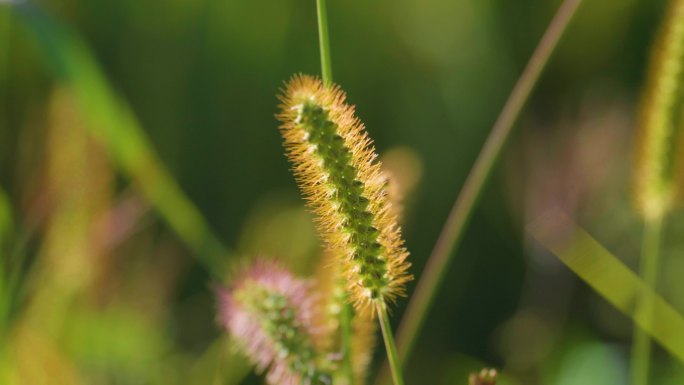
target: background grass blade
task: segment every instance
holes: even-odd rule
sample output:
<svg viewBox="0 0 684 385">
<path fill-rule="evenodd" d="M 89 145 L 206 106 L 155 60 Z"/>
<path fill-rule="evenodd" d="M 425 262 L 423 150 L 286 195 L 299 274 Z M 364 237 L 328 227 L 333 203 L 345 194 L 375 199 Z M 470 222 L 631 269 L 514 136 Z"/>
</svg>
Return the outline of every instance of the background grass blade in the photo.
<svg viewBox="0 0 684 385">
<path fill-rule="evenodd" d="M 154 205 L 161 215 L 190 248 L 205 267 L 215 275 L 220 276 L 229 254 L 227 250 L 213 233 L 197 208 L 186 196 L 160 161 L 142 128 L 131 111 L 111 88 L 91 52 L 76 34 L 36 7 L 23 3 L 17 7 L 21 22 L 37 37 L 40 50 L 44 55 L 49 66 L 60 81 L 64 82 L 74 93 L 89 122 L 88 127 L 92 135 L 103 143 L 116 166 L 137 185 L 146 198 Z"/>
<path fill-rule="evenodd" d="M 15 7 L 21 25 L 34 34 L 38 42 L 38 47 L 56 78 L 71 91 L 85 116 L 90 134 L 102 143 L 117 168 L 136 185 L 145 197 L 158 211 L 162 217 L 192 251 L 202 265 L 213 275 L 220 278 L 231 253 L 212 231 L 200 212 L 184 193 L 159 159 L 137 119 L 122 99 L 114 92 L 93 55 L 81 39 L 67 27 L 36 7 L 24 3 Z M 220 358 L 225 362 L 231 362 L 232 374 L 231 378 L 223 378 L 223 383 L 239 383 L 247 373 L 247 367 L 243 360 L 228 351 Z"/>
<path fill-rule="evenodd" d="M 484 187 L 521 112 L 539 79 L 548 61 L 576 12 L 582 0 L 565 0 L 550 23 L 503 107 L 466 180 L 450 212 L 413 293 L 398 330 L 397 343 L 399 357 L 402 363 L 407 362 L 425 318 L 433 303 L 435 296 L 447 273 L 451 259 L 461 240 L 466 227 Z M 382 379 L 386 376 L 381 374 L 379 382 L 383 383 Z"/>
<path fill-rule="evenodd" d="M 529 233 L 604 298 L 631 319 L 680 361 L 684 362 L 684 318 L 668 303 L 648 286 L 632 271 L 562 212 L 554 210 L 545 214 L 527 227 Z M 641 307 L 636 306 L 639 298 L 647 298 L 652 305 L 652 315 Z"/>
<path fill-rule="evenodd" d="M 0 340 L 1 342 L 6 325 L 9 309 L 11 302 L 11 287 L 9 281 L 9 276 L 7 267 L 7 240 L 9 235 L 12 231 L 12 214 L 11 207 L 4 189 L 0 188 Z"/>
</svg>

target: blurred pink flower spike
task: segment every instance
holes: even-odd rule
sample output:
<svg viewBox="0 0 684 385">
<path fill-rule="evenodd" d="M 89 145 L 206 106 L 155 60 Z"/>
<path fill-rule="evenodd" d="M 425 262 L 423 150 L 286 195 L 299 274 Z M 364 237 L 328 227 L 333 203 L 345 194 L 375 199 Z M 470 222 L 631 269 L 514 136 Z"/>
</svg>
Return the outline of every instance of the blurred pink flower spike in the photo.
<svg viewBox="0 0 684 385">
<path fill-rule="evenodd" d="M 267 371 L 266 378 L 269 384 L 289 385 L 302 384 L 331 384 L 330 376 L 325 369 L 324 354 L 319 354 L 313 343 L 316 332 L 314 325 L 314 313 L 315 299 L 311 294 L 311 285 L 309 281 L 295 277 L 286 269 L 274 262 L 259 259 L 235 274 L 231 286 L 227 289 L 220 289 L 218 294 L 220 303 L 219 315 L 222 325 L 227 329 L 239 347 L 251 360 L 259 373 Z"/>
</svg>

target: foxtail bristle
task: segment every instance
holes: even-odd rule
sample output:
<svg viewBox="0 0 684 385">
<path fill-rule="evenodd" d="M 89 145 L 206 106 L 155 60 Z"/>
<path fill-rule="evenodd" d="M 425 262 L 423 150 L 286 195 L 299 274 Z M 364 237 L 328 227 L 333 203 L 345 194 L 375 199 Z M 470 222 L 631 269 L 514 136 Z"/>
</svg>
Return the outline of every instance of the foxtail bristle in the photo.
<svg viewBox="0 0 684 385">
<path fill-rule="evenodd" d="M 683 69 L 684 65 L 684 0 L 673 0 L 653 51 L 650 64 L 650 71 L 642 104 L 636 148 L 636 163 L 635 186 L 637 205 L 645 218 L 656 218 L 661 216 L 673 206 L 684 170 L 684 134 L 684 121 L 681 117 L 684 107 Z"/>
<path fill-rule="evenodd" d="M 277 117 L 284 123 L 280 127 L 288 157 L 293 165 L 293 170 L 300 187 L 317 216 L 317 224 L 330 250 L 341 250 L 338 263 L 342 265 L 351 299 L 357 309 L 365 312 L 374 307 L 374 301 L 391 302 L 399 295 L 404 295 L 404 285 L 411 278 L 407 271 L 409 265 L 406 260 L 408 253 L 404 247 L 399 228 L 387 197 L 386 179 L 382 173 L 371 139 L 367 135 L 363 125 L 355 116 L 353 107 L 345 103 L 346 95 L 338 86 L 326 86 L 318 79 L 307 76 L 296 76 L 288 83 L 281 98 L 281 112 Z"/>
<path fill-rule="evenodd" d="M 330 384 L 330 375 L 326 373 L 324 356 L 316 350 L 313 341 L 319 336 L 314 324 L 315 299 L 310 294 L 311 286 L 310 282 L 296 278 L 287 270 L 272 262 L 258 260 L 250 266 L 237 274 L 231 286 L 227 290 L 219 289 L 220 315 L 221 321 L 234 338 L 238 345 L 253 362 L 259 372 L 268 371 L 266 378 L 271 385 Z"/>
</svg>

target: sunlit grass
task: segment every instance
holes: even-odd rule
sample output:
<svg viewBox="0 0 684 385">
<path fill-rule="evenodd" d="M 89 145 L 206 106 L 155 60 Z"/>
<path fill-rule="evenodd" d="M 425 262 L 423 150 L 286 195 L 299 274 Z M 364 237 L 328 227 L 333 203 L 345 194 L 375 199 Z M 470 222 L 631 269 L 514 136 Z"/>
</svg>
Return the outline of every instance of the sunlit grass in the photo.
<svg viewBox="0 0 684 385">
<path fill-rule="evenodd" d="M 234 290 L 242 260 L 255 256 L 272 257 L 300 279 L 315 302 L 311 326 L 312 345 L 292 361 L 293 350 L 279 343 L 296 340 L 302 325 L 294 307 L 284 306 L 251 319 L 251 324 L 268 328 L 269 343 L 278 348 L 268 362 L 296 362 L 274 370 L 309 369 L 322 362 L 321 380 L 336 385 L 360 385 L 387 380 L 381 362 L 389 355 L 395 383 L 469 383 L 478 385 L 562 385 L 621 381 L 627 374 L 628 333 L 618 327 L 596 333 L 572 314 L 568 291 L 555 310 L 525 309 L 525 295 L 498 292 L 515 288 L 516 272 L 489 265 L 475 276 L 447 269 L 453 254 L 478 264 L 499 238 L 518 238 L 481 222 L 472 227 L 475 241 L 456 254 L 489 178 L 503 154 L 516 123 L 581 0 L 565 0 L 515 86 L 464 185 L 416 289 L 406 282 L 402 236 L 384 245 L 375 232 L 393 233 L 406 224 L 417 268 L 409 273 L 420 273 L 441 218 L 430 204 L 458 183 L 445 154 L 431 154 L 433 147 L 460 153 L 452 159 L 469 160 L 460 143 L 480 143 L 475 127 L 456 127 L 454 135 L 432 128 L 449 98 L 431 99 L 424 93 L 453 92 L 446 83 L 452 64 L 421 56 L 403 37 L 437 22 L 419 12 L 421 6 L 447 10 L 451 3 L 414 6 L 415 15 L 396 17 L 402 5 L 384 11 L 384 4 L 362 5 L 321 0 L 261 9 L 265 20 L 278 20 L 282 52 L 289 50 L 288 65 L 265 74 L 270 62 L 256 68 L 239 49 L 273 49 L 252 38 L 224 37 L 204 24 L 222 21 L 211 4 L 188 7 L 171 2 L 157 14 L 135 13 L 148 6 L 140 3 L 117 6 L 23 2 L 0 4 L 0 79 L 11 91 L 8 116 L 0 116 L 0 138 L 17 136 L 22 150 L 37 164 L 23 167 L 1 165 L 0 208 L 0 384 L 230 384 L 262 382 L 269 369 L 260 367 L 245 381 L 254 366 L 239 352 L 257 333 L 234 336 L 222 330 L 213 296 L 219 286 Z M 322 86 L 333 85 L 331 51 L 342 53 L 334 58 L 336 82 L 349 86 L 349 100 L 359 101 L 358 116 L 369 119 L 369 132 L 379 132 L 377 148 L 383 149 L 389 135 L 401 151 L 387 152 L 390 166 L 381 169 L 367 137 L 353 132 L 344 144 L 362 144 L 349 150 L 339 144 L 337 134 L 294 150 L 295 173 L 308 172 L 309 195 L 321 201 L 317 219 L 308 214 L 291 184 L 273 188 L 284 177 L 269 160 L 280 154 L 274 120 L 263 127 L 246 118 L 251 114 L 270 117 L 274 109 L 251 109 L 260 104 L 271 106 L 277 81 L 293 72 L 315 69 L 315 20 L 318 26 Z M 554 210 L 527 227 L 530 234 L 573 272 L 678 360 L 684 362 L 684 317 L 658 293 L 657 280 L 641 278 L 620 260 L 634 257 L 629 244 L 613 254 L 574 222 L 585 218 Z M 236 205 L 231 191 L 216 213 L 202 212 L 210 192 L 195 190 L 196 206 L 162 161 L 142 124 L 111 78 L 135 83 L 143 73 L 155 88 L 177 73 L 158 65 L 164 59 L 168 65 L 183 63 L 188 78 L 173 83 L 178 105 L 197 103 L 184 111 L 164 111 L 164 122 L 179 120 L 169 133 L 188 122 L 188 140 L 221 129 L 221 157 L 194 148 L 182 153 L 203 157 L 212 167 L 180 171 L 226 178 L 237 193 L 256 193 L 243 180 L 270 186 L 263 196 L 252 195 L 244 218 L 225 218 L 219 233 L 209 223 Z M 167 41 L 164 12 L 196 11 L 181 23 L 202 39 L 168 43 L 179 52 L 150 63 L 116 56 L 129 51 L 98 44 L 120 33 L 119 45 L 150 37 L 140 48 Z M 377 20 L 378 36 L 367 36 L 379 47 L 364 47 L 365 40 L 348 45 L 336 18 L 361 9 L 369 20 L 379 15 L 395 21 Z M 511 28 L 495 17 L 499 4 L 475 5 L 465 2 L 456 8 L 466 14 L 459 31 L 476 45 L 495 40 L 465 30 L 486 16 L 504 32 Z M 283 108 L 295 125 L 301 125 L 303 106 L 312 107 L 310 132 L 321 133 L 336 125 L 315 115 L 332 109 L 311 97 Z M 465 310 L 458 292 L 439 290 L 442 280 L 452 289 L 475 282 L 487 284 Z M 562 165 L 568 154 L 560 154 L 549 167 L 567 190 L 583 190 Z M 661 165 L 677 165 L 679 124 L 674 135 L 657 135 L 668 154 Z M 523 206 L 515 192 L 504 188 L 494 196 L 512 201 L 496 205 L 495 221 L 507 221 L 506 203 Z M 254 308 L 271 307 L 279 295 L 256 296 L 250 285 L 240 292 Z M 453 320 L 431 318 L 430 306 L 439 291 L 446 306 L 436 310 L 474 328 L 454 329 Z M 379 70 L 377 58 L 391 52 L 396 65 L 409 67 L 411 75 L 400 79 L 392 67 Z M 370 103 L 359 80 L 375 77 L 383 88 Z M 519 249 L 515 267 L 538 269 L 535 250 L 526 250 L 527 261 Z M 98 11 L 113 9 L 117 28 L 98 26 Z M 314 224 L 333 234 L 333 248 L 321 249 Z M 646 232 L 645 255 L 662 243 L 659 233 Z M 389 322 L 405 313 L 396 349 Z M 433 88 L 416 85 L 431 82 L 415 74 L 427 68 L 439 75 Z M 251 22 L 268 35 L 270 26 L 257 18 L 227 29 L 238 32 Z M 494 295 L 511 297 L 485 309 L 478 301 Z M 27 65 L 2 53 L 20 51 L 34 61 Z M 656 380 L 679 382 L 679 372 L 651 375 Z M 404 201 L 401 196 L 417 184 L 421 199 Z M 150 90 L 126 83 L 138 102 Z M 550 118 L 532 109 L 521 126 L 541 117 L 545 125 Z M 225 154 L 251 155 L 249 168 Z M 448 113 L 477 115 L 462 106 L 447 106 Z M 212 48 L 183 46 L 204 40 L 211 33 Z M 236 13 L 261 6 L 244 6 L 236 1 L 227 7 Z M 295 132 L 289 139 L 301 145 L 311 133 Z M 398 254 L 398 272 L 379 265 L 390 261 Z M 671 112 L 682 100 L 654 104 Z M 292 32 L 303 24 L 311 43 Z M 472 75 L 474 85 L 490 73 L 477 74 L 477 62 Z M 522 178 L 507 183 L 539 189 Z M 667 240 L 662 247 L 680 250 L 677 240 Z M 659 356 L 653 367 L 666 368 L 670 363 Z M 412 299 L 406 312 L 400 297 L 405 293 Z M 431 324 L 416 346 L 424 320 Z M 543 191 L 531 196 L 562 200 Z M 139 73 L 125 67 L 132 64 L 147 68 Z M 392 28 L 400 28 L 402 39 L 391 37 Z M 584 155 L 603 146 L 579 141 L 590 147 Z M 17 50 L 14 41 L 35 43 Z M 508 316 L 521 297 L 519 314 Z M 496 84 L 503 97 L 510 84 Z M 408 361 L 413 346 L 424 348 Z M 465 98 L 481 90 L 460 90 Z M 139 117 L 150 118 L 142 102 Z M 187 118 L 197 112 L 220 115 Z M 505 45 L 520 37 L 504 35 Z M 499 59 L 511 60 L 509 52 L 500 52 Z M 321 164 L 328 174 L 311 172 Z M 459 43 L 459 57 L 470 55 Z M 662 184 L 645 184 L 660 193 Z M 26 159 L 2 155 L 12 163 Z M 381 331 L 386 349 L 376 343 Z M 368 301 L 376 313 L 365 315 Z M 678 172 L 655 172 L 675 178 Z M 559 267 L 542 266 L 543 274 Z M 12 143 L 1 145 L 13 155 Z M 269 145 L 273 157 L 262 156 Z M 349 162 L 345 150 L 358 157 Z M 329 29 L 327 4 L 333 17 Z M 128 26 L 129 13 L 137 20 Z"/>
<path fill-rule="evenodd" d="M 560 211 L 550 211 L 528 226 L 529 233 L 605 299 L 637 324 L 680 361 L 684 363 L 684 317 L 631 270 L 586 232 Z M 652 314 L 637 305 L 639 298 L 647 297 L 652 304 Z"/>
</svg>

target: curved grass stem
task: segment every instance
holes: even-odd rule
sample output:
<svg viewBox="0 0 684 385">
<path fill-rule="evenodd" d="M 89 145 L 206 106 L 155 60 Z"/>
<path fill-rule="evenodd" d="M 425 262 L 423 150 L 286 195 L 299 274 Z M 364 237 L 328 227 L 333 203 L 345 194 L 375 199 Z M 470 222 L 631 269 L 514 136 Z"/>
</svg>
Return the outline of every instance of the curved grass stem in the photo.
<svg viewBox="0 0 684 385">
<path fill-rule="evenodd" d="M 416 338 L 436 293 L 444 278 L 454 251 L 457 247 L 482 190 L 512 130 L 513 126 L 530 95 L 551 55 L 570 22 L 582 0 L 564 0 L 550 24 L 507 100 L 468 177 L 446 221 L 410 301 L 398 332 L 398 351 L 401 362 L 405 363 L 413 347 Z"/>
<path fill-rule="evenodd" d="M 650 219 L 645 222 L 644 228 L 641 259 L 640 274 L 646 285 L 655 291 L 658 274 L 658 268 L 660 256 L 660 245 L 663 223 L 663 218 L 659 216 L 653 219 Z M 646 331 L 640 327 L 635 325 L 633 335 L 633 341 L 631 355 L 631 385 L 648 385 L 650 366 L 651 340 L 650 336 Z M 637 306 L 637 312 L 642 312 L 646 315 L 649 325 L 652 321 L 654 303 L 652 296 L 645 295 L 639 298 Z"/>
<path fill-rule="evenodd" d="M 382 301 L 376 301 L 376 308 L 379 322 L 381 327 L 383 338 L 387 353 L 388 360 L 394 384 L 395 385 L 404 385 L 401 369 L 401 364 L 398 356 L 387 313 L 386 304 Z"/>
</svg>

